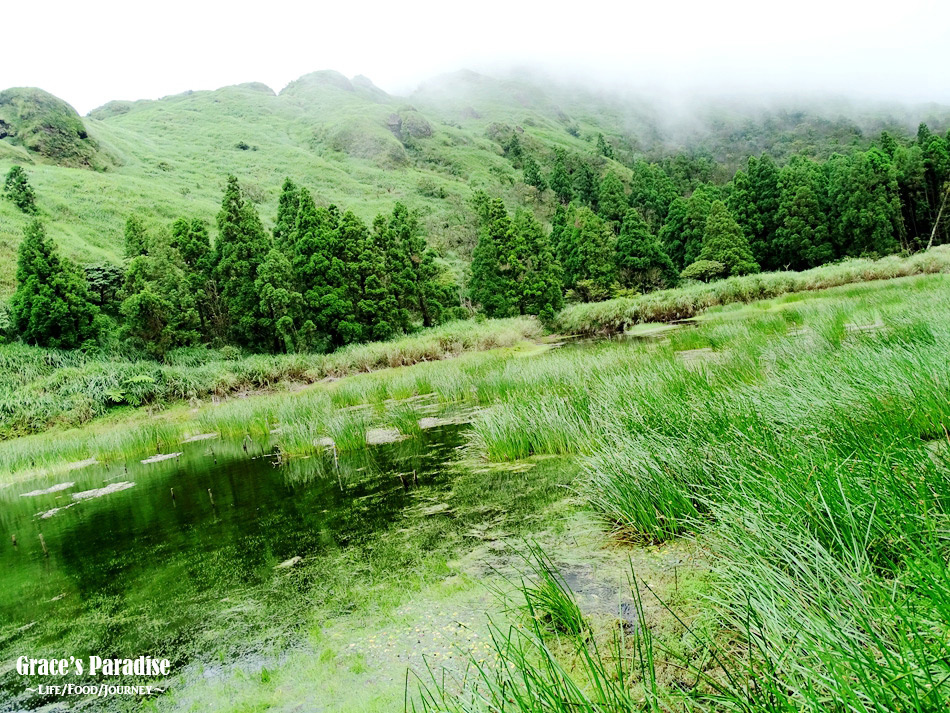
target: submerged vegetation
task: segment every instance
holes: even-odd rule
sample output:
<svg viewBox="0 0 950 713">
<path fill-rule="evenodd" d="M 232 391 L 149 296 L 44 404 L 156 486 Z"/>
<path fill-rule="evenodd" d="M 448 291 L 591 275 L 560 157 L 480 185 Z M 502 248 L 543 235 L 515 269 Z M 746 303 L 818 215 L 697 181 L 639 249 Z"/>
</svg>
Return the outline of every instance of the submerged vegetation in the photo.
<svg viewBox="0 0 950 713">
<path fill-rule="evenodd" d="M 186 459 L 242 462 L 248 479 L 217 471 L 248 520 L 282 541 L 273 553 L 248 548 L 256 570 L 240 606 L 214 594 L 215 626 L 228 627 L 254 607 L 235 637 L 260 624 L 277 653 L 251 675 L 235 669 L 231 709 L 262 710 L 301 693 L 301 679 L 352 688 L 371 664 L 322 637 L 349 628 L 355 613 L 391 616 L 410 591 L 471 586 L 456 559 L 477 551 L 474 579 L 487 579 L 502 599 L 485 641 L 459 653 L 467 668 L 412 658 L 420 684 L 403 691 L 405 707 L 429 712 L 616 713 L 637 710 L 869 712 L 943 710 L 950 699 L 950 253 L 945 205 L 950 195 L 950 138 L 921 124 L 915 136 L 900 127 L 782 152 L 766 128 L 773 154 L 729 153 L 721 162 L 699 149 L 642 148 L 633 136 L 530 106 L 488 102 L 503 117 L 486 119 L 466 105 L 463 117 L 423 92 L 418 108 L 399 106 L 367 82 L 312 74 L 276 97 L 257 86 L 101 109 L 88 121 L 105 140 L 92 139 L 70 109 L 34 91 L 0 92 L 2 156 L 13 156 L 0 213 L 21 231 L 15 288 L 0 314 L 0 485 L 37 483 L 30 497 L 51 497 L 48 511 L 7 492 L 30 534 L 83 493 L 124 493 L 130 466 L 151 493 L 161 520 L 178 533 L 184 512 L 204 512 L 209 531 L 235 522 L 209 487 L 197 488 L 200 506 L 141 468 Z M 503 539 L 566 527 L 558 515 L 587 506 L 587 531 L 613 538 L 601 561 L 629 560 L 629 580 L 621 592 L 578 593 L 593 575 L 564 570 L 572 544 L 522 545 L 520 557 Z M 194 159 L 170 135 L 178 164 L 145 153 L 156 107 L 189 113 L 208 100 L 226 105 L 247 135 L 214 134 L 230 158 Z M 80 215 L 106 236 L 98 245 L 69 233 L 73 196 L 139 176 L 131 215 L 120 191 Z M 57 197 L 63 174 L 41 161 L 110 170 L 117 146 L 116 178 L 96 172 Z M 310 523 L 284 532 L 263 513 L 319 479 L 285 521 Z M 189 685 L 155 704 L 200 708 L 203 673 L 192 670 Z M 380 492 L 397 502 L 379 533 L 366 527 Z M 75 631 L 113 640 L 95 604 Z M 3 622 L 0 643 L 28 641 L 33 623 Z M 313 102 L 327 112 L 348 107 L 336 126 L 306 123 Z M 206 591 L 182 605 L 204 636 Z M 195 656 L 236 657 L 240 640 L 214 651 L 212 631 Z M 285 122 L 290 101 L 294 118 L 277 146 L 257 127 Z M 245 583 L 238 567 L 211 553 L 223 581 Z M 439 427 L 451 427 L 436 456 L 421 449 Z M 401 679 L 369 707 L 389 711 Z M 438 480 L 420 485 L 420 468 L 434 457 Z M 270 630 L 261 622 L 292 607 L 296 613 Z M 698 552 L 680 583 L 680 552 Z M 158 568 L 136 585 L 161 590 Z M 2 259 L 17 244 L 1 230 Z M 213 179 L 228 175 L 223 201 Z M 33 574 L 18 583 L 33 597 Z M 443 614 L 442 629 L 464 625 Z"/>
<path fill-rule="evenodd" d="M 487 458 L 500 459 L 550 452 L 583 453 L 582 493 L 622 537 L 650 543 L 686 536 L 697 538 L 711 553 L 711 581 L 702 598 L 715 612 L 715 630 L 686 633 L 692 654 L 671 663 L 681 670 L 669 687 L 657 688 L 653 658 L 670 651 L 642 652 L 651 646 L 648 628 L 615 651 L 598 651 L 593 640 L 572 633 L 575 650 L 557 663 L 543 632 L 504 634 L 494 644 L 506 666 L 500 677 L 468 688 L 475 699 L 491 702 L 501 693 L 523 700 L 515 710 L 629 710 L 626 665 L 643 681 L 645 706 L 652 710 L 689 705 L 712 710 L 933 710 L 950 698 L 946 637 L 950 625 L 945 532 L 950 467 L 946 429 L 950 391 L 946 315 L 950 302 L 946 278 L 939 276 L 883 286 L 857 286 L 811 299 L 797 295 L 744 308 L 713 311 L 699 328 L 670 333 L 668 345 L 644 346 L 631 358 L 629 346 L 605 346 L 592 353 L 554 355 L 546 361 L 543 394 L 530 382 L 475 421 L 475 441 Z M 449 710 L 482 710 L 451 694 Z M 551 434 L 570 434 L 567 448 Z"/>
<path fill-rule="evenodd" d="M 515 606 L 506 605 L 466 676 L 434 669 L 407 693 L 415 710 L 482 711 L 503 705 L 518 711 L 735 710 L 932 710 L 950 699 L 947 640 L 950 606 L 947 591 L 948 442 L 950 351 L 950 282 L 940 268 L 927 275 L 922 254 L 907 278 L 855 283 L 853 277 L 875 263 L 824 269 L 846 271 L 839 286 L 821 290 L 779 291 L 773 299 L 710 306 L 697 321 L 615 341 L 492 351 L 347 377 L 294 394 L 280 394 L 100 424 L 0 443 L 0 468 L 17 481 L 81 459 L 118 460 L 171 450 L 186 436 L 209 433 L 246 439 L 252 449 L 292 464 L 295 456 L 360 452 L 373 440 L 417 439 L 433 423 L 467 421 L 464 468 L 475 478 L 491 477 L 499 489 L 518 487 L 514 475 L 525 459 L 561 456 L 580 470 L 571 487 L 618 539 L 660 554 L 687 539 L 704 553 L 700 576 L 684 568 L 682 583 L 659 587 L 645 560 L 635 558 L 623 603 L 614 615 L 572 594 L 572 584 L 559 572 L 562 552 L 528 547 L 529 570 L 515 582 Z M 316 476 L 336 477 L 325 456 L 301 462 Z M 513 345 L 538 329 L 534 322 L 512 320 Z M 490 329 L 494 323 L 466 322 L 458 329 Z M 365 346 L 321 358 L 351 356 Z M 295 659 L 283 680 L 304 664 Z M 895 258 L 879 269 L 900 270 Z M 274 688 L 254 693 L 270 701 Z"/>
</svg>

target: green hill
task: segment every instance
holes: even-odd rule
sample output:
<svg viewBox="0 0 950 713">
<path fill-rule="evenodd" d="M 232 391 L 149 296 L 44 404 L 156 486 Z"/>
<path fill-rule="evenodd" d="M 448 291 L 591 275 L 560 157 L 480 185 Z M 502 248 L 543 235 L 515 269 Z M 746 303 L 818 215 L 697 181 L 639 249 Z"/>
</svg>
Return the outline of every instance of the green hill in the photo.
<svg viewBox="0 0 950 713">
<path fill-rule="evenodd" d="M 461 266 L 469 260 L 475 240 L 475 220 L 469 197 L 480 188 L 514 206 L 529 204 L 542 220 L 550 219 L 553 201 L 538 202 L 513 162 L 505 157 L 502 144 L 516 133 L 526 150 L 543 162 L 552 160 L 555 147 L 586 156 L 600 173 L 610 165 L 625 183 L 630 181 L 630 166 L 636 157 L 656 158 L 680 149 L 736 162 L 748 153 L 794 142 L 796 147 L 825 146 L 847 126 L 848 142 L 865 146 L 875 134 L 864 133 L 854 120 L 815 119 L 806 112 L 783 120 L 740 113 L 691 134 L 673 131 L 655 106 L 636 98 L 565 87 L 530 79 L 499 80 L 464 71 L 428 82 L 410 97 L 392 97 L 364 77 L 349 79 L 334 71 L 308 73 L 277 93 L 259 82 L 185 93 L 152 101 L 110 102 L 80 119 L 67 104 L 38 89 L 15 89 L 0 93 L 0 170 L 4 175 L 14 163 L 24 164 L 50 232 L 68 255 L 81 262 L 119 261 L 123 227 L 128 214 L 138 212 L 154 230 L 182 216 L 213 219 L 219 207 L 226 174 L 236 174 L 266 223 L 274 219 L 281 182 L 286 175 L 311 190 L 319 203 L 342 205 L 368 221 L 398 200 L 421 212 L 429 241 Z M 26 219 L 7 201 L 0 201 L 0 296 L 11 293 L 15 253 Z M 601 157 L 595 150 L 598 133 L 607 137 L 617 161 Z M 730 164 L 719 167 L 722 182 L 731 178 Z M 876 130 L 888 121 L 877 118 L 864 124 Z M 904 129 L 917 119 L 903 117 Z"/>
</svg>

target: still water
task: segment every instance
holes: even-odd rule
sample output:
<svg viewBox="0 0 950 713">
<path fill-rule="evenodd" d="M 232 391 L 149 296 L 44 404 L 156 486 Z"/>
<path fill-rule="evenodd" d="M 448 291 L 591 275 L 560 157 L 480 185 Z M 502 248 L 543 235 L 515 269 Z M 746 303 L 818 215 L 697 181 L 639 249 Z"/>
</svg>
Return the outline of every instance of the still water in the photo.
<svg viewBox="0 0 950 713">
<path fill-rule="evenodd" d="M 36 709 L 63 698 L 40 695 L 29 687 L 57 682 L 55 678 L 23 678 L 14 668 L 17 657 L 137 657 L 170 658 L 174 672 L 195 661 L 228 661 L 292 643 L 314 605 L 346 612 L 347 592 L 322 566 L 352 556 L 354 566 L 386 533 L 425 513 L 451 476 L 448 466 L 462 440 L 461 426 L 445 426 L 424 431 L 422 436 L 337 458 L 331 452 L 276 467 L 267 444 L 205 440 L 181 446 L 181 456 L 160 462 L 86 466 L 51 480 L 19 484 L 0 491 L 0 710 Z M 93 678 L 69 676 L 67 683 L 92 683 Z M 62 485 L 54 493 L 23 494 Z M 127 683 L 147 683 L 140 677 Z"/>
</svg>

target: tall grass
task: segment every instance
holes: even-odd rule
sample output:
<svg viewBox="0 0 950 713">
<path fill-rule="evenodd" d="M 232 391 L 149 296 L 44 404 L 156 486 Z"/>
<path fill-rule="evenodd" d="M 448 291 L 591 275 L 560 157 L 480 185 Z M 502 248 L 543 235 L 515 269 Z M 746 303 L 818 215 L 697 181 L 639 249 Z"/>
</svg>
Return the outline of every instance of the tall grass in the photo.
<svg viewBox="0 0 950 713">
<path fill-rule="evenodd" d="M 695 537 L 712 556 L 713 582 L 704 599 L 717 618 L 720 634 L 692 643 L 716 658 L 715 671 L 685 660 L 681 661 L 697 685 L 622 703 L 632 710 L 658 705 L 675 710 L 817 711 L 927 711 L 944 709 L 950 700 L 950 322 L 950 289 L 942 278 L 797 302 L 790 320 L 777 311 L 750 312 L 738 322 L 726 311 L 691 332 L 671 333 L 668 343 L 566 351 L 532 363 L 506 367 L 507 394 L 475 422 L 475 444 L 486 458 L 503 460 L 543 452 L 582 453 L 581 491 L 605 520 L 627 538 L 656 543 L 683 536 Z M 599 698 L 604 679 L 593 673 L 577 674 L 578 659 L 550 649 L 542 633 L 513 632 L 500 637 L 501 678 L 482 674 L 445 704 L 447 710 L 503 710 L 506 691 L 532 691 L 524 700 L 514 693 L 512 710 L 621 710 Z M 680 359 L 679 349 L 704 350 L 698 358 Z M 606 652 L 601 667 L 622 654 Z M 559 423 L 564 440 L 551 438 Z"/>
<path fill-rule="evenodd" d="M 606 636 L 598 637 L 591 630 L 572 592 L 560 577 L 553 563 L 538 547 L 529 545 L 524 555 L 530 571 L 514 586 L 523 616 L 518 623 L 505 625 L 495 621 L 490 624 L 490 662 L 471 657 L 463 677 L 449 676 L 446 671 L 428 671 L 428 676 L 418 678 L 418 694 L 411 697 L 407 690 L 407 709 L 423 713 L 482 713 L 486 711 L 508 711 L 512 713 L 620 713 L 661 710 L 649 629 L 638 598 L 635 632 L 627 636 L 622 628 L 613 627 Z"/>
<path fill-rule="evenodd" d="M 555 325 L 558 330 L 574 334 L 602 334 L 620 332 L 635 324 L 654 322 L 668 322 L 693 317 L 713 306 L 752 302 L 798 292 L 819 290 L 855 283 L 925 274 L 950 272 L 950 247 L 939 246 L 909 257 L 890 256 L 876 260 L 850 259 L 838 264 L 827 265 L 800 272 L 776 272 L 734 277 L 707 284 L 697 283 L 686 287 L 655 292 L 632 298 L 619 298 L 602 302 L 578 304 L 567 307 L 557 316 Z"/>
<path fill-rule="evenodd" d="M 117 408 L 169 404 L 273 389 L 292 384 L 308 384 L 353 374 L 456 357 L 462 353 L 511 346 L 540 335 L 540 325 L 529 317 L 481 322 L 455 322 L 391 341 L 350 346 L 328 355 L 255 355 L 229 361 L 213 350 L 189 350 L 173 356 L 170 363 L 136 361 L 12 345 L 0 346 L 0 439 L 36 433 L 54 427 L 82 425 Z"/>
</svg>

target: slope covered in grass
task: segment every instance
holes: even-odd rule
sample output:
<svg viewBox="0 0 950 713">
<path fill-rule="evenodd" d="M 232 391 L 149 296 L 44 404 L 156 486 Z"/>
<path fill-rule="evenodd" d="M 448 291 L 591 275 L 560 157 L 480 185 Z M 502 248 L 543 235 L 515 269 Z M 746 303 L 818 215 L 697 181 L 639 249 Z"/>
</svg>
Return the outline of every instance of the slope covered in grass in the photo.
<svg viewBox="0 0 950 713">
<path fill-rule="evenodd" d="M 311 191 L 319 204 L 336 203 L 368 222 L 398 201 L 420 211 L 429 242 L 463 266 L 476 242 L 476 219 L 469 200 L 476 189 L 503 198 L 509 208 L 529 207 L 544 221 L 550 220 L 554 200 L 537 201 L 537 192 L 525 185 L 518 161 L 506 156 L 502 144 L 517 135 L 525 151 L 547 168 L 557 148 L 585 158 L 599 176 L 610 170 L 629 185 L 632 165 L 637 159 L 662 160 L 681 150 L 690 152 L 691 160 L 670 169 L 688 183 L 695 178 L 725 183 L 747 155 L 768 149 L 780 157 L 796 151 L 819 156 L 866 146 L 886 127 L 906 134 L 923 118 L 938 132 L 947 128 L 947 112 L 938 108 L 870 107 L 846 113 L 838 108 L 791 112 L 708 108 L 691 114 L 688 128 L 680 115 L 642 97 L 564 85 L 539 77 L 499 79 L 462 71 L 426 82 L 408 98 L 389 95 L 364 77 L 347 78 L 329 70 L 305 75 L 278 92 L 255 81 L 210 91 L 191 91 L 157 100 L 113 101 L 80 118 L 67 112 L 68 105 L 40 90 L 15 90 L 11 107 L 0 108 L 0 121 L 15 103 L 20 129 L 38 138 L 56 135 L 37 130 L 36 118 L 54 114 L 75 129 L 76 145 L 69 156 L 49 156 L 11 135 L 0 139 L 0 175 L 16 163 L 24 164 L 51 235 L 77 262 L 116 262 L 121 258 L 123 225 L 130 213 L 139 214 L 150 229 L 165 228 L 178 217 L 215 219 L 227 174 L 237 174 L 267 226 L 274 220 L 281 183 L 287 175 Z M 0 201 L 0 297 L 11 294 L 14 254 L 26 220 L 8 201 Z M 614 157 L 607 159 L 597 147 L 602 133 Z M 704 165 L 709 176 L 691 176 Z"/>
<path fill-rule="evenodd" d="M 608 334 L 621 332 L 634 325 L 657 322 L 667 322 L 691 318 L 712 307 L 737 303 L 748 303 L 794 293 L 818 290 L 849 284 L 950 271 L 950 247 L 940 246 L 910 257 L 890 256 L 876 260 L 853 259 L 800 272 L 788 271 L 732 277 L 707 284 L 695 282 L 685 287 L 653 292 L 642 296 L 618 298 L 601 302 L 575 304 L 567 307 L 556 317 L 556 329 L 573 334 Z"/>
</svg>

